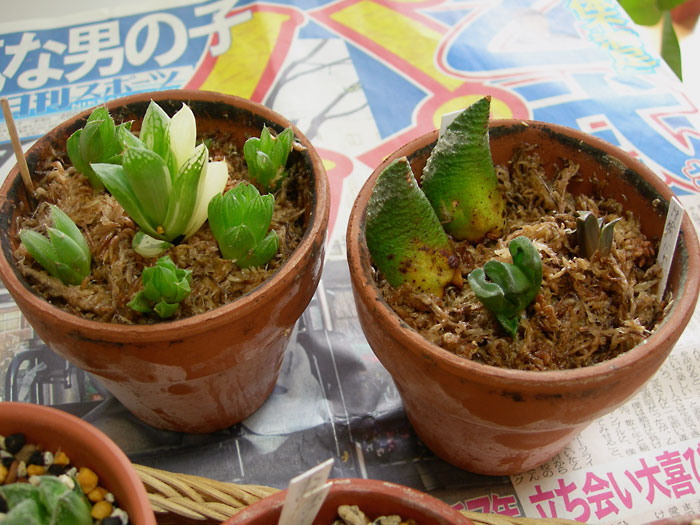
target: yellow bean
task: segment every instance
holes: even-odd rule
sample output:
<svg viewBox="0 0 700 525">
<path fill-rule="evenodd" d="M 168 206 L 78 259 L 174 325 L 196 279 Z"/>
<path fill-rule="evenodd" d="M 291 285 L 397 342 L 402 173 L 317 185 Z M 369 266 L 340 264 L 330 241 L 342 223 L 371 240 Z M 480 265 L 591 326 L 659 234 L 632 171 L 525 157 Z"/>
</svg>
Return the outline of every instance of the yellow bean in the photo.
<svg viewBox="0 0 700 525">
<path fill-rule="evenodd" d="M 87 494 L 97 487 L 99 481 L 97 475 L 90 469 L 86 467 L 81 467 L 78 472 L 76 479 L 82 489 L 83 493 Z"/>
<path fill-rule="evenodd" d="M 96 502 L 91 511 L 91 516 L 97 520 L 101 520 L 109 516 L 112 512 L 112 507 L 111 503 L 103 500 L 103 501 Z"/>
</svg>

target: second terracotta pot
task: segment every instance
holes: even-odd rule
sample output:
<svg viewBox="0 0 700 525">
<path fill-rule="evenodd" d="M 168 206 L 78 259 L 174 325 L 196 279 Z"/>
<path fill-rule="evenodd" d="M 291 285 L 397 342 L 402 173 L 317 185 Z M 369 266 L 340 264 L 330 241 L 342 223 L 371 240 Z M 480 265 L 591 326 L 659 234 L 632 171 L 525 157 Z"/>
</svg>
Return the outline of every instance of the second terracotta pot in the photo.
<svg viewBox="0 0 700 525">
<path fill-rule="evenodd" d="M 437 138 L 436 131 L 421 137 L 399 149 L 377 168 L 361 190 L 351 212 L 347 232 L 348 261 L 359 319 L 367 339 L 375 354 L 392 376 L 403 401 L 407 415 L 421 441 L 440 457 L 461 468 L 478 473 L 500 475 L 522 472 L 541 464 L 556 454 L 594 419 L 609 412 L 629 399 L 661 366 L 693 315 L 700 284 L 700 250 L 694 228 L 688 216 L 684 216 L 669 282 L 674 298 L 673 308 L 659 328 L 644 343 L 610 361 L 574 370 L 537 372 L 496 368 L 459 357 L 431 343 L 405 324 L 383 299 L 372 277 L 372 263 L 365 239 L 366 205 L 379 173 L 394 159 L 407 156 L 418 179 Z M 580 165 L 579 175 L 569 188 L 575 193 L 590 192 L 595 178 L 603 181 L 605 195 L 616 199 L 642 219 L 642 230 L 651 239 L 659 239 L 663 231 L 666 210 L 673 193 L 653 172 L 618 148 L 579 131 L 539 122 L 492 121 L 490 135 L 492 153 L 496 164 L 506 165 L 522 144 L 534 144 L 549 177 L 568 160 Z"/>
<path fill-rule="evenodd" d="M 315 292 L 322 270 L 330 203 L 328 180 L 320 158 L 313 147 L 296 127 L 294 136 L 306 149 L 298 154 L 311 175 L 313 198 L 306 215 L 307 227 L 300 244 L 278 271 L 253 291 L 225 306 L 185 319 L 148 325 L 123 325 L 91 321 L 68 313 L 38 297 L 20 274 L 14 264 L 16 217 L 27 197 L 16 167 L 10 173 L 0 191 L 0 228 L 1 232 L 0 276 L 17 304 L 40 338 L 53 350 L 72 363 L 96 376 L 121 403 L 140 419 L 157 428 L 187 432 L 206 433 L 233 425 L 254 412 L 272 392 L 294 326 Z M 106 104 L 117 120 L 142 119 L 150 100 L 156 100 L 171 116 L 185 101 L 195 113 L 199 132 L 229 132 L 241 151 L 247 137 L 258 136 L 264 124 L 278 132 L 292 125 L 289 121 L 261 105 L 234 96 L 198 91 L 168 91 L 135 95 Z M 51 151 L 65 151 L 65 141 L 72 132 L 85 125 L 89 110 L 56 128 L 40 139 L 26 154 L 30 172 Z"/>
</svg>

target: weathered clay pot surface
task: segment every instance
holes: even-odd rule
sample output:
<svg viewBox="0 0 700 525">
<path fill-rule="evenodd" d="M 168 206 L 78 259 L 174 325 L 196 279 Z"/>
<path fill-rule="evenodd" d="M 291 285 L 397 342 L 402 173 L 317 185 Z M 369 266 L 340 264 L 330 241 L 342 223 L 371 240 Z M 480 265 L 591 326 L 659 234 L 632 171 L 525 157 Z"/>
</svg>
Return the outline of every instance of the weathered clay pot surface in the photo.
<svg viewBox="0 0 700 525">
<path fill-rule="evenodd" d="M 610 361 L 577 370 L 537 372 L 502 369 L 466 360 L 430 343 L 404 324 L 380 296 L 369 271 L 371 263 L 364 232 L 366 205 L 377 177 L 387 164 L 396 158 L 408 156 L 417 179 L 438 136 L 436 131 L 421 137 L 397 150 L 374 172 L 360 192 L 352 210 L 347 231 L 348 259 L 359 318 L 368 341 L 376 355 L 392 376 L 400 393 L 408 416 L 421 441 L 439 456 L 458 467 L 478 473 L 498 475 L 518 473 L 532 468 L 551 458 L 594 419 L 611 411 L 631 397 L 654 373 L 664 361 L 691 317 L 697 300 L 700 274 L 700 250 L 693 226 L 687 214 L 683 219 L 681 236 L 675 255 L 669 284 L 673 291 L 675 303 L 669 317 L 645 343 Z M 492 153 L 497 164 L 506 164 L 522 143 L 539 144 L 537 151 L 551 176 L 567 159 L 579 164 L 582 177 L 569 187 L 576 193 L 590 190 L 590 177 L 605 178 L 604 193 L 616 199 L 642 219 L 642 229 L 647 236 L 659 239 L 663 231 L 666 208 L 672 193 L 651 171 L 616 147 L 577 131 L 549 124 L 508 120 L 492 122 L 490 136 Z"/>
<path fill-rule="evenodd" d="M 313 147 L 298 129 L 294 128 L 296 140 L 307 148 L 302 154 L 305 162 L 312 171 L 314 201 L 308 217 L 308 227 L 297 249 L 274 275 L 255 290 L 225 306 L 185 319 L 148 325 L 120 325 L 86 320 L 54 307 L 35 295 L 14 266 L 9 234 L 1 235 L 0 276 L 19 307 L 39 336 L 51 349 L 81 368 L 99 377 L 107 389 L 136 416 L 154 427 L 176 431 L 205 433 L 227 427 L 240 421 L 255 411 L 273 390 L 294 324 L 312 298 L 321 275 L 330 202 L 328 181 L 320 158 Z M 263 106 L 234 96 L 198 91 L 167 91 L 130 96 L 106 104 L 116 119 L 141 119 L 150 100 L 155 100 L 171 115 L 185 102 L 193 109 L 200 132 L 219 130 L 232 133 L 240 148 L 249 136 L 258 136 L 264 123 L 278 132 L 291 125 L 287 120 Z M 0 190 L 0 231 L 15 233 L 16 201 L 28 199 L 15 166 Z M 83 125 L 91 109 L 57 127 L 37 142 L 26 154 L 30 171 L 51 147 L 64 151 L 66 137 Z"/>
<path fill-rule="evenodd" d="M 314 525 L 330 525 L 336 516 L 339 505 L 357 505 L 371 520 L 383 515 L 398 514 L 405 520 L 413 518 L 418 524 L 445 525 L 473 525 L 473 522 L 445 503 L 427 494 L 411 488 L 387 482 L 367 479 L 333 479 L 333 484 L 318 514 L 313 522 Z M 281 491 L 258 502 L 237 513 L 222 525 L 264 525 L 275 524 L 279 519 L 287 492 Z"/>
<path fill-rule="evenodd" d="M 66 412 L 49 407 L 24 403 L 2 402 L 0 406 L 0 434 L 5 436 L 20 432 L 26 435 L 28 443 L 41 445 L 44 449 L 54 452 L 60 448 L 68 455 L 73 466 L 88 467 L 98 475 L 101 485 L 114 494 L 119 506 L 129 514 L 131 525 L 156 525 L 156 520 L 144 486 L 130 461 L 120 448 L 102 432 L 88 423 Z"/>
</svg>

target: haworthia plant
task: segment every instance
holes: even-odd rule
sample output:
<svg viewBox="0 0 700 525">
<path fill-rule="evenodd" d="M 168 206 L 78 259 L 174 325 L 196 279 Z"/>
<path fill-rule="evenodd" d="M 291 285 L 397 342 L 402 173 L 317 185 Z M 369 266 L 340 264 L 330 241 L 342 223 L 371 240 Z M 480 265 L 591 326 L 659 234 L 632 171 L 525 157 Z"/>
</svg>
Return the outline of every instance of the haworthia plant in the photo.
<svg viewBox="0 0 700 525">
<path fill-rule="evenodd" d="M 277 253 L 279 241 L 276 232 L 269 229 L 274 209 L 274 198 L 272 194 L 260 195 L 256 187 L 246 182 L 242 182 L 224 194 L 220 194 L 211 199 L 208 208 L 209 225 L 218 242 L 223 258 L 235 260 L 238 267 L 263 266 Z"/>
<path fill-rule="evenodd" d="M 156 313 L 160 318 L 165 319 L 173 316 L 182 301 L 191 293 L 191 270 L 177 268 L 168 256 L 162 256 L 155 265 L 144 269 L 141 276 L 143 288 L 128 304 L 130 308 L 141 313 Z"/>
<path fill-rule="evenodd" d="M 610 252 L 614 236 L 614 228 L 619 219 L 618 217 L 604 225 L 604 218 L 597 218 L 593 212 L 587 211 L 578 211 L 576 234 L 580 254 L 585 257 L 590 258 L 597 252 L 604 255 Z"/>
<path fill-rule="evenodd" d="M 292 149 L 294 140 L 293 128 L 287 128 L 276 137 L 272 136 L 268 128 L 264 126 L 259 138 L 251 137 L 245 142 L 243 150 L 250 178 L 256 182 L 267 191 L 275 191 L 287 175 L 286 166 L 288 156 Z"/>
<path fill-rule="evenodd" d="M 58 207 L 51 205 L 51 214 L 54 226 L 47 228 L 48 238 L 33 230 L 22 230 L 19 235 L 21 241 L 35 260 L 50 274 L 68 285 L 79 285 L 90 274 L 91 262 L 91 254 L 87 243 L 82 233 L 71 219 Z"/>
<path fill-rule="evenodd" d="M 90 165 L 99 179 L 141 229 L 143 234 L 135 238 L 134 249 L 145 256 L 154 256 L 167 249 L 169 243 L 176 243 L 193 235 L 206 220 L 208 201 L 223 190 L 228 179 L 228 170 L 225 162 L 210 162 L 206 144 L 196 145 L 196 124 L 194 114 L 186 104 L 171 118 L 152 100 L 144 117 L 139 137 L 125 131 L 120 132 L 125 148 L 121 156 L 121 164 L 97 163 Z M 166 241 L 159 244 L 153 240 Z"/>
</svg>

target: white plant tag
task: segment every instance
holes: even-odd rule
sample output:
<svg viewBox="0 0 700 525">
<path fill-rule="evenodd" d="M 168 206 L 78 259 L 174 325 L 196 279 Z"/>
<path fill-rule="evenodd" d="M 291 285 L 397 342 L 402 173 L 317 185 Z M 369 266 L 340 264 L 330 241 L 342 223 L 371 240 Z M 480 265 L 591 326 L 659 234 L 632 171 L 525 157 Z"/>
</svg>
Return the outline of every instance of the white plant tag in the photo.
<svg viewBox="0 0 700 525">
<path fill-rule="evenodd" d="M 332 484 L 331 482 L 326 483 L 333 464 L 333 459 L 332 458 L 293 478 L 290 482 L 281 514 L 277 525 L 310 525 L 316 516 Z"/>
<path fill-rule="evenodd" d="M 452 122 L 463 110 L 458 110 L 453 112 L 447 113 L 442 115 L 441 120 L 441 124 L 439 134 L 439 138 L 443 135 L 445 130 Z"/>
<path fill-rule="evenodd" d="M 662 276 L 658 286 L 657 294 L 657 298 L 661 300 L 665 291 L 680 228 L 684 212 L 684 209 L 677 198 L 673 197 L 670 202 L 663 233 L 658 252 L 657 261 L 660 265 L 662 269 Z"/>
</svg>

